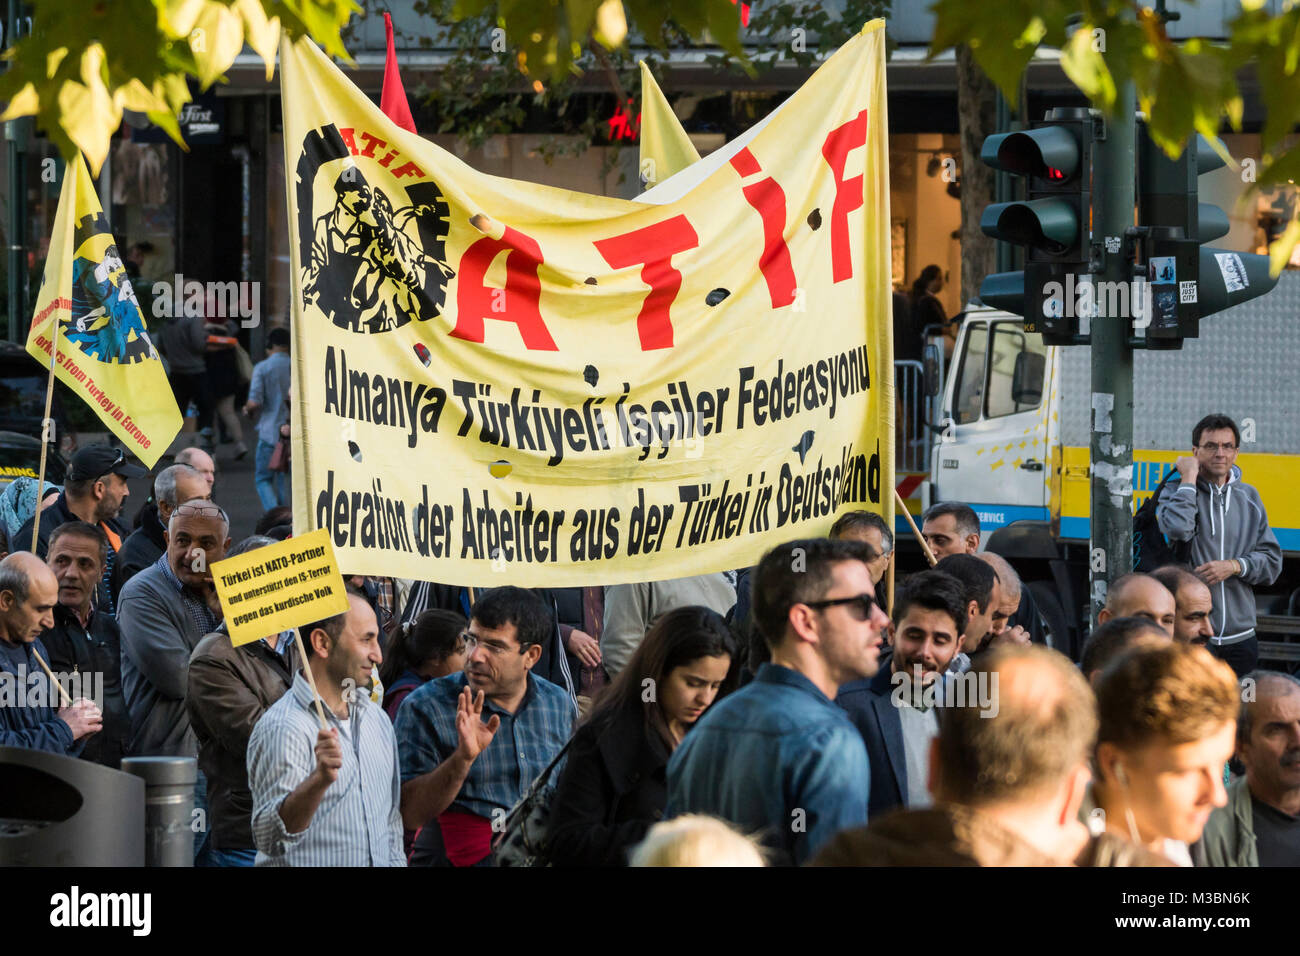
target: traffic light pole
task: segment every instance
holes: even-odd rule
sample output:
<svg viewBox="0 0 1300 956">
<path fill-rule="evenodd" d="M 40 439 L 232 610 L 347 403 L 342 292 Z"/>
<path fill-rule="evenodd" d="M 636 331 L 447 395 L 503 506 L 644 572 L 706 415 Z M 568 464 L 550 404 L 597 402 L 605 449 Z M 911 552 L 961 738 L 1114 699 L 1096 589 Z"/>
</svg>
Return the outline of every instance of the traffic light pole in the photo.
<svg viewBox="0 0 1300 956">
<path fill-rule="evenodd" d="M 1110 316 L 1091 320 L 1090 549 L 1090 619 L 1093 623 L 1105 601 L 1109 584 L 1132 569 L 1132 543 L 1133 384 L 1134 354 L 1128 343 L 1131 318 Z M 1114 116 L 1106 121 L 1106 139 L 1096 145 L 1092 194 L 1095 218 L 1092 233 L 1094 242 L 1100 242 L 1103 267 L 1093 280 L 1128 284 L 1133 289 L 1124 231 L 1134 225 L 1135 191 L 1134 185 L 1136 96 L 1132 82 L 1122 86 Z"/>
</svg>

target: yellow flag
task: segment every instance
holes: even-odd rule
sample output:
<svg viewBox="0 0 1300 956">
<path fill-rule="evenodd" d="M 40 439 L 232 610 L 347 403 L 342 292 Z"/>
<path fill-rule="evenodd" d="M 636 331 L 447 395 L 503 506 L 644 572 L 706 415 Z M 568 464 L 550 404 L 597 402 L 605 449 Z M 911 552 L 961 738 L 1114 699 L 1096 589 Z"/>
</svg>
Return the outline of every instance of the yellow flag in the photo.
<svg viewBox="0 0 1300 956">
<path fill-rule="evenodd" d="M 49 369 L 54 339 L 55 372 L 59 380 L 86 401 L 128 451 L 152 468 L 179 431 L 183 421 L 157 351 L 153 343 L 84 162 L 80 155 L 66 169 L 43 278 L 26 347 L 31 355 Z"/>
<path fill-rule="evenodd" d="M 308 39 L 281 45 L 287 209 L 296 241 L 291 243 L 293 499 L 297 532 L 327 529 L 344 572 L 419 578 L 457 585 L 574 586 L 668 579 L 754 565 L 767 549 L 791 539 L 825 535 L 839 513 L 867 508 L 892 521 L 894 434 L 888 160 L 883 21 L 875 21 L 828 60 L 770 120 L 635 201 L 575 192 L 479 173 L 445 150 L 398 127 Z"/>
<path fill-rule="evenodd" d="M 680 123 L 645 62 L 640 60 L 641 89 L 640 158 L 639 168 L 641 180 L 648 188 L 668 178 L 700 159 L 698 152 Z"/>
</svg>

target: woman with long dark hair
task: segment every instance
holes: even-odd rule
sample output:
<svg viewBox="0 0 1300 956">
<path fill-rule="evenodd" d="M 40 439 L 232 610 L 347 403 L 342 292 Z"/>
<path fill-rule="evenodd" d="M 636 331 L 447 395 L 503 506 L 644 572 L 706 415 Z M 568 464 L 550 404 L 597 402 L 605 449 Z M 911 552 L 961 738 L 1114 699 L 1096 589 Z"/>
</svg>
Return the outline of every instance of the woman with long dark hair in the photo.
<svg viewBox="0 0 1300 956">
<path fill-rule="evenodd" d="M 558 781 L 548 832 L 548 854 L 555 865 L 626 865 L 628 851 L 663 814 L 667 799 L 666 767 L 673 750 L 711 704 L 734 682 L 735 640 L 723 617 L 704 607 L 690 606 L 672 610 L 657 619 L 617 679 L 602 693 L 587 720 L 577 730 Z"/>
<path fill-rule="evenodd" d="M 923 343 L 924 330 L 927 326 L 938 325 L 943 327 L 945 353 L 950 356 L 955 341 L 956 329 L 949 325 L 945 310 L 937 295 L 944 285 L 943 273 L 939 265 L 931 264 L 924 268 L 911 287 L 910 300 L 913 335 Z"/>
<path fill-rule="evenodd" d="M 463 669 L 465 657 L 465 642 L 462 636 L 467 626 L 466 618 L 455 612 L 438 609 L 430 609 L 421 613 L 412 624 L 409 620 L 394 632 L 381 665 L 380 678 L 385 689 L 383 708 L 394 721 L 401 701 L 414 690 L 429 680 L 457 672 Z"/>
</svg>

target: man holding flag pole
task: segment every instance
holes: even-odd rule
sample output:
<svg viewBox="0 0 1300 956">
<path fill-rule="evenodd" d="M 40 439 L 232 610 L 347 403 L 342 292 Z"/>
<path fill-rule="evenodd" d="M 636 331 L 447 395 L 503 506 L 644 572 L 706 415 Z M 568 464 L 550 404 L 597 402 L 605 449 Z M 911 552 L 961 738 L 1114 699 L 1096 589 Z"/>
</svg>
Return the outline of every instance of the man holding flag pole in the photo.
<svg viewBox="0 0 1300 956">
<path fill-rule="evenodd" d="M 388 716 L 361 691 L 382 660 L 376 616 L 362 592 L 348 586 L 348 611 L 298 628 L 298 646 L 303 666 L 290 689 L 256 723 L 248 744 L 247 765 L 253 802 L 252 831 L 257 850 L 256 866 L 405 866 L 400 811 L 400 784 L 395 733 Z"/>
</svg>

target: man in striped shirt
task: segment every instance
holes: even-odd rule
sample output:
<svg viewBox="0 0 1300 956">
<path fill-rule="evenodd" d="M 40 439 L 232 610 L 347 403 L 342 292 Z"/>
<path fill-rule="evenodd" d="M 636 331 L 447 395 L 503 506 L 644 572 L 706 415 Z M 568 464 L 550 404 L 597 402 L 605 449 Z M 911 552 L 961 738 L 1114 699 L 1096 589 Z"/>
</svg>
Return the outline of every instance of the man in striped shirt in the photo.
<svg viewBox="0 0 1300 956">
<path fill-rule="evenodd" d="M 389 718 L 362 690 L 381 661 L 377 619 L 364 594 L 349 586 L 349 611 L 300 629 L 328 727 L 320 728 L 317 706 L 304 673 L 298 673 L 290 690 L 268 709 L 255 726 L 248 747 L 247 763 L 253 803 L 252 826 L 258 866 L 404 866 L 396 738 Z"/>
</svg>

